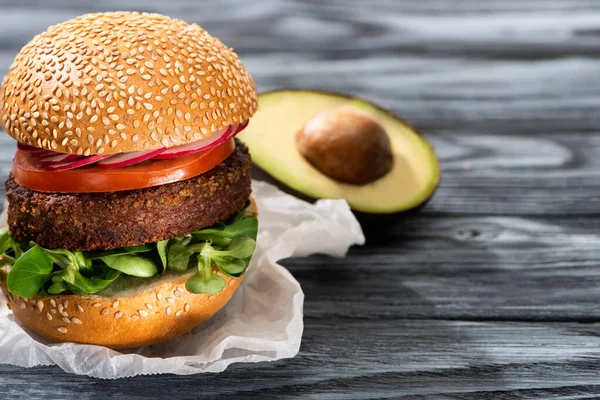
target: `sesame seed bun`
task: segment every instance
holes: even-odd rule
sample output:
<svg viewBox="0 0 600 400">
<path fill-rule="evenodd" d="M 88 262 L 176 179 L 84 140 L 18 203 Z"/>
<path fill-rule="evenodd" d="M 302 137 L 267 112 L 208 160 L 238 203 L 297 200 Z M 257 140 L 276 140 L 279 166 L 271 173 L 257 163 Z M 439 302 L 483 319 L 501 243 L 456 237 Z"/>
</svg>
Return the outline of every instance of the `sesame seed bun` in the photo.
<svg viewBox="0 0 600 400">
<path fill-rule="evenodd" d="M 193 269 L 183 274 L 168 272 L 150 279 L 129 278 L 129 282 L 118 287 L 117 281 L 99 295 L 40 295 L 27 299 L 11 294 L 7 289 L 5 277 L 0 273 L 0 286 L 12 311 L 26 328 L 53 342 L 69 342 L 99 345 L 116 349 L 141 347 L 170 340 L 188 332 L 217 313 L 229 300 L 239 286 L 243 277 L 231 278 L 214 269 L 213 271 L 223 277 L 227 284 L 220 293 L 209 295 L 201 295 L 188 292 L 185 288 L 185 282 L 197 272 Z M 256 206 L 253 200 L 250 210 L 256 211 Z"/>
<path fill-rule="evenodd" d="M 81 155 L 108 154 L 156 149 L 184 144 L 202 139 L 231 124 L 239 124 L 252 116 L 257 109 L 257 92 L 253 81 L 236 54 L 197 25 L 156 14 L 116 12 L 88 14 L 52 27 L 29 42 L 19 53 L 0 87 L 0 123 L 6 132 L 20 142 L 44 149 Z"/>
</svg>

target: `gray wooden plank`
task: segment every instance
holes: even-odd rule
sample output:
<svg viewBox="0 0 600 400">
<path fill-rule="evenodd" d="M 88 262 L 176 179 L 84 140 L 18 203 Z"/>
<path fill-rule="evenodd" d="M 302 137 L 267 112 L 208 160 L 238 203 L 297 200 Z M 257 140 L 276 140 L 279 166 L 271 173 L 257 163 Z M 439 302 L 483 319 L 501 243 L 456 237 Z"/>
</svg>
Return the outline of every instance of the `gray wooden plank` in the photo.
<svg viewBox="0 0 600 400">
<path fill-rule="evenodd" d="M 146 398 L 152 393 L 160 393 L 161 398 L 189 399 L 218 396 L 233 398 L 245 398 L 258 395 L 264 399 L 279 398 L 347 399 L 396 397 L 418 395 L 426 397 L 441 395 L 456 398 L 471 394 L 471 398 L 476 398 L 486 392 L 535 391 L 543 397 L 550 397 L 558 387 L 566 394 L 591 393 L 598 390 L 597 369 L 600 365 L 600 325 L 571 323 L 547 324 L 492 322 L 488 323 L 451 321 L 369 321 L 313 318 L 308 312 L 305 337 L 300 355 L 292 360 L 270 364 L 238 365 L 219 375 L 140 377 L 119 381 L 101 381 L 79 376 L 65 375 L 55 368 L 39 368 L 20 370 L 0 366 L 6 395 L 10 398 L 26 391 L 28 399 L 49 398 L 64 398 L 95 399 L 100 392 L 111 398 Z"/>
<path fill-rule="evenodd" d="M 75 4 L 65 1 L 48 4 L 38 1 L 5 3 L 12 6 L 3 10 L 4 23 L 0 25 L 0 73 L 5 73 L 12 55 L 34 35 L 50 25 L 83 12 L 126 8 L 164 12 L 199 23 L 239 51 L 261 90 L 284 86 L 321 88 L 342 90 L 371 98 L 401 113 L 427 131 L 453 127 L 488 134 L 544 133 L 559 130 L 563 133 L 596 131 L 595 107 L 600 84 L 596 78 L 600 45 L 597 39 L 597 5 L 583 1 L 567 7 L 565 2 L 551 1 L 508 2 L 502 5 L 492 5 L 488 2 L 462 1 L 457 9 L 442 2 L 426 5 L 380 1 L 380 8 L 355 2 L 344 8 L 340 2 L 313 3 L 288 1 L 226 2 L 225 6 L 211 0 L 196 8 L 183 0 L 152 5 L 139 1 L 125 3 L 115 0 L 101 3 L 88 1 Z M 218 13 L 220 8 L 228 8 L 228 13 Z"/>
<path fill-rule="evenodd" d="M 354 248 L 347 259 L 335 259 L 323 256 L 289 260 L 284 263 L 300 282 L 309 301 L 304 309 L 319 318 L 358 318 L 371 321 L 402 319 L 427 319 L 489 321 L 500 320 L 545 321 L 600 321 L 600 272 L 598 268 L 600 261 L 598 226 L 600 219 L 587 217 L 542 219 L 494 217 L 441 217 L 420 215 L 408 219 L 382 237 L 368 238 L 368 245 L 362 248 Z"/>
</svg>

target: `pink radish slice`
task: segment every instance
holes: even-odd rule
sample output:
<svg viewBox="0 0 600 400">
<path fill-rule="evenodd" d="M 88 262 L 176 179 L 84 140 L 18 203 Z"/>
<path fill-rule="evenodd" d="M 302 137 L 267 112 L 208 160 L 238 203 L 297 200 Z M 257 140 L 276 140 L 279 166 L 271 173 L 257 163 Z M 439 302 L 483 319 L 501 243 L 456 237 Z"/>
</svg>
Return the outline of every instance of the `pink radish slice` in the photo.
<svg viewBox="0 0 600 400">
<path fill-rule="evenodd" d="M 109 157 L 101 161 L 97 165 L 100 167 L 109 169 L 110 168 L 119 168 L 128 166 L 142 162 L 148 160 L 161 153 L 167 150 L 165 147 L 160 149 L 153 150 L 147 151 L 140 151 L 125 153 L 116 154 Z"/>
<path fill-rule="evenodd" d="M 44 149 L 32 148 L 35 150 L 25 150 L 19 147 L 19 150 L 27 152 L 33 156 L 36 157 L 42 157 L 51 155 L 62 154 L 49 150 Z"/>
<path fill-rule="evenodd" d="M 42 150 L 38 149 L 37 151 L 31 151 L 29 152 L 32 156 L 37 157 L 43 157 L 50 156 L 60 154 L 62 153 L 57 153 L 50 150 Z"/>
<path fill-rule="evenodd" d="M 233 136 L 237 134 L 239 128 L 239 124 L 233 124 L 231 125 L 230 126 L 229 135 Z"/>
<path fill-rule="evenodd" d="M 223 129 L 205 139 L 183 145 L 173 147 L 168 149 L 154 158 L 157 159 L 165 159 L 178 157 L 196 153 L 215 146 L 216 144 L 221 143 L 221 139 L 229 133 L 231 126 Z"/>
<path fill-rule="evenodd" d="M 242 131 L 247 127 L 249 123 L 249 118 L 239 125 L 239 126 L 237 130 L 236 134 Z"/>
<path fill-rule="evenodd" d="M 21 150 L 29 152 L 34 156 L 39 156 L 41 157 L 49 155 L 60 154 L 50 150 L 42 149 L 29 145 L 19 142 L 17 142 L 17 148 Z"/>
<path fill-rule="evenodd" d="M 223 140 L 224 141 L 231 139 L 237 135 L 240 131 L 239 126 L 241 125 L 233 124 L 231 127 L 230 131 L 229 131 L 224 135 Z"/>
<path fill-rule="evenodd" d="M 18 149 L 26 151 L 31 151 L 29 152 L 44 150 L 30 145 L 24 144 L 26 143 L 17 142 L 17 145 Z"/>
<path fill-rule="evenodd" d="M 54 164 L 44 168 L 51 171 L 57 171 L 68 170 L 77 168 L 88 165 L 93 164 L 103 159 L 112 156 L 110 155 L 92 155 L 94 156 L 81 157 L 77 159 L 70 161 L 59 163 Z"/>
<path fill-rule="evenodd" d="M 58 153 L 50 150 L 42 149 L 37 149 L 37 148 L 34 150 L 21 150 L 29 153 L 33 156 L 38 157 L 42 157 L 51 155 L 64 154 L 62 153 Z"/>
<path fill-rule="evenodd" d="M 61 163 L 74 160 L 81 157 L 74 154 L 64 154 L 58 153 L 60 154 L 55 154 L 42 157 L 38 162 L 38 165 L 43 168 L 50 166 L 54 164 Z"/>
</svg>

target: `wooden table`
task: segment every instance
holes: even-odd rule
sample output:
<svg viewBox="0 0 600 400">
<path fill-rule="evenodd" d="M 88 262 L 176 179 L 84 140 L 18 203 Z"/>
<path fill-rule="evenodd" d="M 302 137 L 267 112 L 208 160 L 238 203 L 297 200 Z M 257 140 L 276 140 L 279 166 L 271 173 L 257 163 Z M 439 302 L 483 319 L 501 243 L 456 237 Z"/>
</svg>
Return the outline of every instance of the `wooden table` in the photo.
<svg viewBox="0 0 600 400">
<path fill-rule="evenodd" d="M 59 368 L 23 369 L 0 365 L 0 397 L 33 399 L 162 398 L 192 399 L 200 396 L 336 398 L 350 399 L 406 396 L 431 398 L 536 397 L 587 398 L 600 391 L 600 89 L 600 3 L 594 0 L 310 1 L 164 1 L 159 7 L 142 0 L 79 1 L 61 0 L 48 7 L 35 0 L 4 0 L 0 6 L 0 75 L 4 74 L 22 44 L 49 25 L 92 10 L 129 9 L 161 12 L 198 23 L 238 51 L 262 91 L 279 87 L 310 87 L 344 91 L 363 96 L 395 110 L 414 123 L 434 145 L 442 163 L 442 183 L 433 201 L 420 213 L 340 261 L 318 256 L 284 262 L 306 291 L 304 340 L 297 358 L 268 364 L 237 365 L 218 375 L 140 377 L 118 381 L 104 381 L 64 374 Z M 1 175 L 7 176 L 15 143 L 5 136 L 0 139 Z"/>
</svg>

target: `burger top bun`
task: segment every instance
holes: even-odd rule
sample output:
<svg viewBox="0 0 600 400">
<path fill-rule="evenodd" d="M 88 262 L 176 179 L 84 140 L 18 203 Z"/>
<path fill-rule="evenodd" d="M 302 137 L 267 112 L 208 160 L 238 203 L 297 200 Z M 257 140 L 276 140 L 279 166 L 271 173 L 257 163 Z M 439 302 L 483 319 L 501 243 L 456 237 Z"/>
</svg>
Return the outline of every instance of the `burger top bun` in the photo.
<svg viewBox="0 0 600 400">
<path fill-rule="evenodd" d="M 0 126 L 19 142 L 57 152 L 87 155 L 140 151 L 180 145 L 200 140 L 230 125 L 242 123 L 253 115 L 257 107 L 257 92 L 253 81 L 236 54 L 196 24 L 189 25 L 183 21 L 156 14 L 125 12 L 88 14 L 52 27 L 29 42 L 19 53 L 0 87 Z"/>
</svg>

